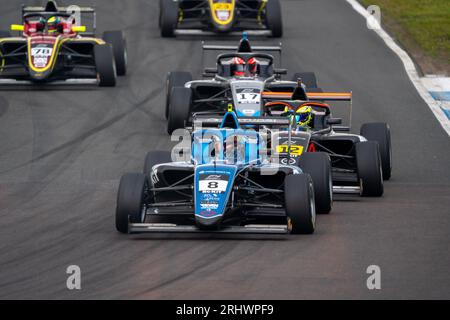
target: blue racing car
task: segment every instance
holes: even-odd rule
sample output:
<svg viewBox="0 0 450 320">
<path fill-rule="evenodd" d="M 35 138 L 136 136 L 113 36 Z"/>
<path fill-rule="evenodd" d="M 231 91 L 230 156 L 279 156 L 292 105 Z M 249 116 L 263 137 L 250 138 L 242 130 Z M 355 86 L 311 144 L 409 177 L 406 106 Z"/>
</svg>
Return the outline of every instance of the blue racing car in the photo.
<svg viewBox="0 0 450 320">
<path fill-rule="evenodd" d="M 116 229 L 122 233 L 173 232 L 200 232 L 294 234 L 312 234 L 315 228 L 316 206 L 313 181 L 310 174 L 303 172 L 300 167 L 282 163 L 267 150 L 267 131 L 254 129 L 274 127 L 290 128 L 290 121 L 285 118 L 247 118 L 243 117 L 238 119 L 234 113 L 227 113 L 223 118 L 220 126 L 212 128 L 194 128 L 190 136 L 191 141 L 188 159 L 172 163 L 170 151 L 150 151 L 146 158 L 143 173 L 127 173 L 121 179 L 118 194 L 116 212 Z M 321 162 L 326 160 L 318 154 L 312 154 L 310 167 L 320 167 Z"/>
</svg>

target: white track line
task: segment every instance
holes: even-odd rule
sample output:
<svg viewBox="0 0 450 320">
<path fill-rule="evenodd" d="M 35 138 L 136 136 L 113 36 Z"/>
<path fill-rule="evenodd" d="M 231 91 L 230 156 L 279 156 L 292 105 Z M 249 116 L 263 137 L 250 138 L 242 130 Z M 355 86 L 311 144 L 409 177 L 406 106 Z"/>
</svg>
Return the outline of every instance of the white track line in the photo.
<svg viewBox="0 0 450 320">
<path fill-rule="evenodd" d="M 422 98 L 427 104 L 446 132 L 450 137 L 450 122 L 443 111 L 427 90 L 422 83 L 418 73 L 412 60 L 408 54 L 402 49 L 384 29 L 380 27 L 372 31 L 376 32 L 381 37 L 389 48 L 397 54 L 402 61 L 405 69 L 411 81 Z M 346 0 L 353 8 L 356 11 L 367 19 L 372 16 L 370 14 L 357 0 Z"/>
</svg>

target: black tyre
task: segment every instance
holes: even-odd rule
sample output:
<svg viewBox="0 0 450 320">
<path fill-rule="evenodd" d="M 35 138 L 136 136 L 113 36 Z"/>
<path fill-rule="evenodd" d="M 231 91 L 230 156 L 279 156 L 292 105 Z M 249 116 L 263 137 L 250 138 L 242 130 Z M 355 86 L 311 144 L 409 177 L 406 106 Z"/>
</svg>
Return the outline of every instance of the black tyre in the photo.
<svg viewBox="0 0 450 320">
<path fill-rule="evenodd" d="M 0 38 L 7 38 L 11 37 L 11 33 L 8 31 L 6 31 L 0 30 Z"/>
<path fill-rule="evenodd" d="M 112 47 L 108 44 L 106 45 L 95 45 L 94 49 L 94 53 L 96 68 L 100 86 L 108 87 L 112 87 L 116 85 L 116 81 L 117 77 L 115 64 Z"/>
<path fill-rule="evenodd" d="M 282 14 L 280 2 L 279 0 L 271 0 L 267 2 L 266 7 L 266 22 L 267 26 L 272 32 L 272 37 L 282 37 L 283 35 L 283 29 Z"/>
<path fill-rule="evenodd" d="M 356 153 L 357 171 L 361 187 L 361 195 L 369 197 L 381 197 L 384 191 L 382 169 L 378 143 L 374 141 L 364 141 L 356 144 Z"/>
<path fill-rule="evenodd" d="M 148 179 L 144 174 L 132 173 L 124 174 L 120 181 L 117 198 L 116 215 L 116 229 L 122 233 L 128 233 L 128 227 L 129 223 L 143 223 L 145 220 L 145 205 L 146 195 L 148 192 Z"/>
<path fill-rule="evenodd" d="M 190 72 L 186 72 L 177 71 L 173 72 L 169 72 L 167 76 L 166 83 L 166 100 L 165 115 L 166 119 L 168 119 L 169 111 L 170 100 L 170 96 L 172 91 L 172 88 L 177 87 L 184 87 L 185 83 L 192 81 L 192 76 Z"/>
<path fill-rule="evenodd" d="M 302 72 L 300 73 L 295 73 L 292 80 L 296 82 L 299 79 L 301 79 L 303 83 L 306 87 L 308 92 L 308 89 L 317 88 L 318 88 L 318 83 L 317 78 L 314 72 Z"/>
<path fill-rule="evenodd" d="M 124 35 L 122 31 L 106 31 L 103 35 L 103 40 L 111 45 L 113 49 L 114 59 L 115 59 L 117 75 L 122 76 L 126 75 L 127 69 L 127 51 L 126 40 Z"/>
<path fill-rule="evenodd" d="M 303 171 L 311 176 L 314 186 L 315 201 L 316 207 L 316 212 L 319 214 L 327 214 L 331 212 L 333 201 L 333 195 L 332 172 L 330 158 L 328 154 L 321 152 L 315 153 L 304 153 L 299 159 L 298 165 Z"/>
<path fill-rule="evenodd" d="M 175 31 L 178 21 L 178 17 L 179 11 L 178 2 L 171 0 L 162 0 L 160 6 L 160 13 L 159 22 L 161 34 L 162 37 L 175 37 Z"/>
<path fill-rule="evenodd" d="M 170 135 L 177 129 L 184 128 L 188 121 L 190 116 L 190 110 L 192 98 L 192 92 L 190 88 L 176 87 L 172 89 L 169 108 L 168 125 L 167 130 Z"/>
<path fill-rule="evenodd" d="M 149 178 L 152 171 L 153 166 L 154 166 L 158 164 L 172 162 L 171 157 L 171 152 L 169 151 L 152 151 L 148 152 L 145 159 L 143 173 Z"/>
<path fill-rule="evenodd" d="M 383 172 L 383 180 L 389 180 L 391 176 L 392 168 L 392 154 L 391 139 L 390 128 L 388 124 L 384 123 L 367 123 L 362 125 L 360 132 L 360 134 L 370 141 L 374 141 L 378 142 L 379 146 L 380 153 Z"/>
<path fill-rule="evenodd" d="M 291 229 L 291 233 L 296 234 L 310 234 L 314 233 L 316 216 L 315 208 L 314 191 L 313 183 L 311 177 L 307 174 L 300 174 L 296 175 L 290 175 L 285 178 L 284 186 L 285 202 L 285 209 L 289 224 Z"/>
</svg>

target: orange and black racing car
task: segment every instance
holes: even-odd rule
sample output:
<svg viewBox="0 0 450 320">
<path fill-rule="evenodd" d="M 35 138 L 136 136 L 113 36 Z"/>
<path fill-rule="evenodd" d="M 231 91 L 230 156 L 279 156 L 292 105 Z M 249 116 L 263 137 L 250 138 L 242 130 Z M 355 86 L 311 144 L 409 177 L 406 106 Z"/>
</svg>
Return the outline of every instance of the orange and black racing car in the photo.
<svg viewBox="0 0 450 320">
<path fill-rule="evenodd" d="M 229 34 L 236 31 L 240 34 L 245 30 L 251 35 L 257 35 L 277 37 L 281 37 L 283 32 L 282 17 L 280 2 L 279 0 L 160 0 L 160 8 L 159 25 L 162 37 L 172 37 L 178 35 L 184 35 L 207 34 L 208 32 L 214 34 Z"/>
<path fill-rule="evenodd" d="M 12 37 L 8 31 L 0 31 L 0 84 L 13 84 L 30 83 L 34 84 L 57 83 L 96 83 L 101 86 L 115 86 L 117 76 L 125 75 L 127 64 L 126 43 L 123 33 L 119 31 L 105 31 L 102 39 L 95 37 L 95 12 L 93 8 L 73 6 L 67 7 L 58 7 L 54 1 L 50 1 L 43 7 L 22 7 L 22 24 L 12 25 L 10 30 L 19 32 L 20 36 Z M 86 26 L 81 25 L 81 14 L 86 14 L 91 17 L 92 27 L 88 31 Z"/>
</svg>

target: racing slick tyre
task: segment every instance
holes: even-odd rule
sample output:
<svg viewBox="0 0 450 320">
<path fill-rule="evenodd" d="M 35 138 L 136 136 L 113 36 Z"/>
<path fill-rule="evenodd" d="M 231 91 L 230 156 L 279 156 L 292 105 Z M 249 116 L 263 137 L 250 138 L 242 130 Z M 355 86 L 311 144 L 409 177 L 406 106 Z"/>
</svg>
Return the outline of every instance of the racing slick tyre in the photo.
<svg viewBox="0 0 450 320">
<path fill-rule="evenodd" d="M 311 177 L 307 174 L 298 174 L 296 175 L 290 175 L 286 176 L 284 183 L 285 207 L 286 214 L 288 218 L 288 225 L 292 234 L 310 234 L 314 233 L 316 216 L 315 206 L 314 191 L 313 183 Z"/>
<path fill-rule="evenodd" d="M 301 79 L 303 83 L 306 86 L 307 90 L 311 88 L 318 88 L 318 83 L 317 78 L 314 72 L 303 72 L 299 73 L 295 73 L 292 80 L 293 81 L 297 82 L 299 78 L 300 79 Z"/>
<path fill-rule="evenodd" d="M 127 50 L 126 41 L 124 35 L 122 31 L 105 31 L 103 34 L 103 40 L 111 45 L 113 49 L 113 53 L 116 66 L 117 75 L 122 76 L 126 75 L 127 69 Z"/>
<path fill-rule="evenodd" d="M 146 194 L 148 193 L 149 185 L 147 177 L 143 174 L 135 173 L 128 173 L 123 175 L 120 181 L 117 198 L 116 215 L 116 229 L 122 233 L 128 233 L 129 223 L 143 223 L 145 220 L 145 204 Z"/>
<path fill-rule="evenodd" d="M 370 197 L 381 197 L 384 191 L 382 171 L 382 168 L 378 143 L 374 141 L 366 141 L 355 144 L 356 154 L 357 172 L 361 188 L 361 196 Z"/>
<path fill-rule="evenodd" d="M 7 38 L 11 37 L 11 33 L 8 31 L 6 31 L 0 30 L 0 38 Z"/>
<path fill-rule="evenodd" d="M 167 76 L 166 83 L 166 101 L 165 116 L 167 120 L 168 118 L 169 113 L 170 97 L 173 88 L 176 87 L 184 87 L 185 83 L 192 81 L 192 76 L 190 72 L 186 72 L 176 71 L 174 72 L 169 72 Z"/>
<path fill-rule="evenodd" d="M 272 32 L 272 37 L 278 38 L 283 36 L 283 30 L 282 15 L 280 1 L 278 0 L 271 0 L 267 2 L 266 7 L 266 22 L 267 26 Z"/>
<path fill-rule="evenodd" d="M 117 76 L 115 64 L 112 47 L 108 44 L 106 45 L 94 45 L 94 55 L 97 72 L 97 74 L 99 81 L 99 86 L 106 87 L 112 87 L 116 85 Z"/>
<path fill-rule="evenodd" d="M 171 0 L 162 0 L 160 8 L 160 15 L 159 20 L 161 35 L 163 37 L 175 37 L 175 30 L 177 25 L 178 19 L 178 2 Z"/>
<path fill-rule="evenodd" d="M 172 162 L 171 156 L 171 152 L 169 151 L 152 151 L 148 152 L 145 159 L 143 173 L 149 178 L 152 171 L 153 166 L 157 165 L 158 164 Z"/>
<path fill-rule="evenodd" d="M 377 141 L 379 145 L 382 166 L 383 172 L 383 180 L 389 180 L 391 176 L 392 166 L 392 154 L 391 139 L 390 128 L 388 124 L 384 123 L 367 123 L 362 125 L 360 132 L 361 135 L 370 141 Z"/>
<path fill-rule="evenodd" d="M 316 211 L 319 214 L 327 214 L 331 212 L 333 201 L 333 193 L 332 172 L 330 158 L 328 154 L 321 152 L 317 152 L 313 153 L 304 153 L 299 159 L 298 165 L 303 171 L 311 176 L 313 182 L 314 188 Z"/>
<path fill-rule="evenodd" d="M 167 133 L 172 134 L 176 129 L 180 129 L 185 127 L 186 123 L 189 119 L 192 97 L 192 92 L 190 88 L 176 87 L 172 89 L 170 100 Z"/>
</svg>

